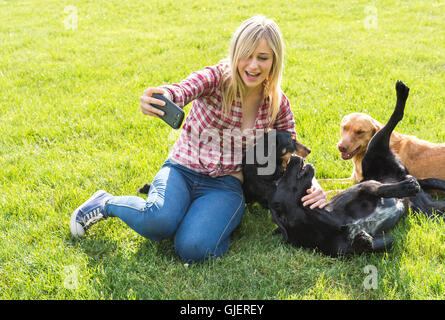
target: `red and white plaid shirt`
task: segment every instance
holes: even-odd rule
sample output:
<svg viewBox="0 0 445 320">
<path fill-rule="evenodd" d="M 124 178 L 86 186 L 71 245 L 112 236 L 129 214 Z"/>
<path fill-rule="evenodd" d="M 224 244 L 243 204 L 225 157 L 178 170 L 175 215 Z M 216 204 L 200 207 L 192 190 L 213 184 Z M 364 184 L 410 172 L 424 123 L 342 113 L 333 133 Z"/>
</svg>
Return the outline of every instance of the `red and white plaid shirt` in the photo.
<svg viewBox="0 0 445 320">
<path fill-rule="evenodd" d="M 223 63 L 215 66 L 207 67 L 203 70 L 191 73 L 188 77 L 178 84 L 167 85 L 159 87 L 167 90 L 170 94 L 172 101 L 182 108 L 193 100 L 193 104 L 183 126 L 182 131 L 169 156 L 174 161 L 199 173 L 216 177 L 231 174 L 241 170 L 241 162 L 246 146 L 254 142 L 254 132 L 248 130 L 240 131 L 242 120 L 242 107 L 239 102 L 233 103 L 230 117 L 225 115 L 222 108 L 222 98 L 221 83 L 222 77 L 227 68 Z M 270 118 L 268 114 L 270 106 L 268 97 L 263 101 L 258 111 L 254 127 L 256 132 L 263 132 L 268 129 L 286 130 L 296 135 L 295 130 L 295 123 L 289 101 L 282 92 L 280 108 L 274 123 L 269 126 Z"/>
</svg>

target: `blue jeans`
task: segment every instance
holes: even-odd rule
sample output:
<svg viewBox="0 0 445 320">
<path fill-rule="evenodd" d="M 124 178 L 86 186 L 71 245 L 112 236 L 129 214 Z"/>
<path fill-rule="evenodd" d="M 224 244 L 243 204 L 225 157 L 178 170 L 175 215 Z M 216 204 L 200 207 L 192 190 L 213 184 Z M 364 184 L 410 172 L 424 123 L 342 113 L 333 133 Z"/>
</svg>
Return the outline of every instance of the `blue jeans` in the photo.
<svg viewBox="0 0 445 320">
<path fill-rule="evenodd" d="M 245 208 L 245 202 L 241 182 L 236 178 L 229 175 L 215 178 L 195 172 L 171 160 L 167 159 L 153 180 L 146 200 L 136 196 L 115 196 L 107 201 L 105 207 L 105 216 L 110 217 L 117 217 L 124 221 L 128 226 L 141 235 L 149 239 L 158 241 L 169 237 L 175 234 L 174 241 L 176 251 L 181 258 L 189 263 L 212 257 L 220 257 L 227 251 L 232 231 L 240 224 Z"/>
</svg>

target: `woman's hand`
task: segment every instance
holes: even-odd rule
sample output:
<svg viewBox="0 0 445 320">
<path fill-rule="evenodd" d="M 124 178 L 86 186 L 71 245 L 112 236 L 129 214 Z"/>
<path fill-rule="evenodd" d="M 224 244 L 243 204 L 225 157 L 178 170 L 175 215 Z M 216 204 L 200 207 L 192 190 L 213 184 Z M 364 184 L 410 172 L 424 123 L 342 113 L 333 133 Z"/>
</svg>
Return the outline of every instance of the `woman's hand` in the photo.
<svg viewBox="0 0 445 320">
<path fill-rule="evenodd" d="M 327 200 L 326 195 L 321 187 L 318 183 L 314 177 L 313 182 L 313 183 L 311 188 L 307 190 L 307 195 L 301 198 L 301 200 L 303 204 L 303 206 L 311 205 L 309 209 L 313 209 L 317 207 L 321 209 L 325 207 L 327 204 Z"/>
<path fill-rule="evenodd" d="M 167 91 L 163 89 L 154 87 L 146 89 L 140 99 L 141 104 L 140 104 L 142 112 L 147 115 L 153 116 L 159 118 L 159 116 L 164 116 L 165 112 L 154 107 L 150 105 L 152 104 L 157 104 L 155 105 L 165 106 L 165 102 L 161 100 L 153 98 L 152 96 L 155 92 L 156 93 L 162 94 L 168 97 L 169 97 L 169 95 Z"/>
</svg>

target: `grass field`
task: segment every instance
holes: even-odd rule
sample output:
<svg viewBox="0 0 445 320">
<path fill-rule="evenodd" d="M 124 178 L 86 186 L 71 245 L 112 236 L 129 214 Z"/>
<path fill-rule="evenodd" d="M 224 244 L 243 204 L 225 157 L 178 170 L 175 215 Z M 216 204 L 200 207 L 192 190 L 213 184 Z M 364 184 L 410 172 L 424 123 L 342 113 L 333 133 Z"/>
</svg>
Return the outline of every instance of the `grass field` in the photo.
<svg viewBox="0 0 445 320">
<path fill-rule="evenodd" d="M 175 254 L 172 241 L 151 242 L 139 236 L 118 219 L 110 219 L 93 227 L 86 238 L 77 240 L 70 235 L 69 224 L 71 212 L 99 188 L 117 195 L 135 195 L 135 190 L 154 177 L 178 134 L 157 119 L 145 116 L 140 112 L 139 97 L 145 88 L 179 81 L 193 71 L 215 64 L 227 55 L 231 36 L 239 24 L 248 17 L 259 14 L 274 18 L 281 28 L 286 44 L 285 70 L 282 87 L 292 103 L 299 139 L 313 150 L 308 160 L 315 165 L 318 178 L 344 178 L 350 175 L 353 163 L 341 160 L 336 149 L 340 119 L 350 112 L 366 112 L 383 123 L 387 120 L 395 102 L 394 82 L 399 78 L 411 88 L 404 120 L 397 127 L 398 131 L 435 142 L 445 142 L 445 1 L 275 1 L 271 0 L 175 1 L 171 0 L 129 1 L 0 1 L 0 299 L 442 299 L 445 295 L 445 224 L 443 219 L 409 215 L 390 233 L 396 239 L 394 248 L 383 254 L 360 255 L 344 259 L 334 259 L 315 252 L 291 247 L 270 233 L 275 229 L 268 212 L 256 206 L 249 207 L 239 228 L 234 232 L 229 252 L 221 259 L 186 266 Z M 328 191 L 340 187 L 332 184 L 323 186 Z"/>
</svg>

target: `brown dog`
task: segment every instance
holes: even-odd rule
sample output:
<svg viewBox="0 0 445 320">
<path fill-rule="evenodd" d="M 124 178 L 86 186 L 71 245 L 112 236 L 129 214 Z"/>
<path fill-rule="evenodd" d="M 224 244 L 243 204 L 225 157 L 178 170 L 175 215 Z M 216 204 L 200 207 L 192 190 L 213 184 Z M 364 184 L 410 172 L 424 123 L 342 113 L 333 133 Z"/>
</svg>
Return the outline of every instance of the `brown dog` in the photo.
<svg viewBox="0 0 445 320">
<path fill-rule="evenodd" d="M 414 136 L 405 135 L 393 131 L 390 140 L 390 148 L 399 158 L 402 163 L 408 170 L 410 174 L 418 179 L 435 178 L 445 180 L 445 143 L 433 143 L 419 139 Z M 354 166 L 353 172 L 351 178 L 354 183 L 358 183 L 363 179 L 362 172 L 362 161 L 369 142 L 376 132 L 380 130 L 383 126 L 382 124 L 366 114 L 360 113 L 353 113 L 346 116 L 342 119 L 340 128 L 341 132 L 341 139 L 337 145 L 338 149 L 341 153 L 342 159 L 346 160 L 352 159 Z"/>
</svg>

